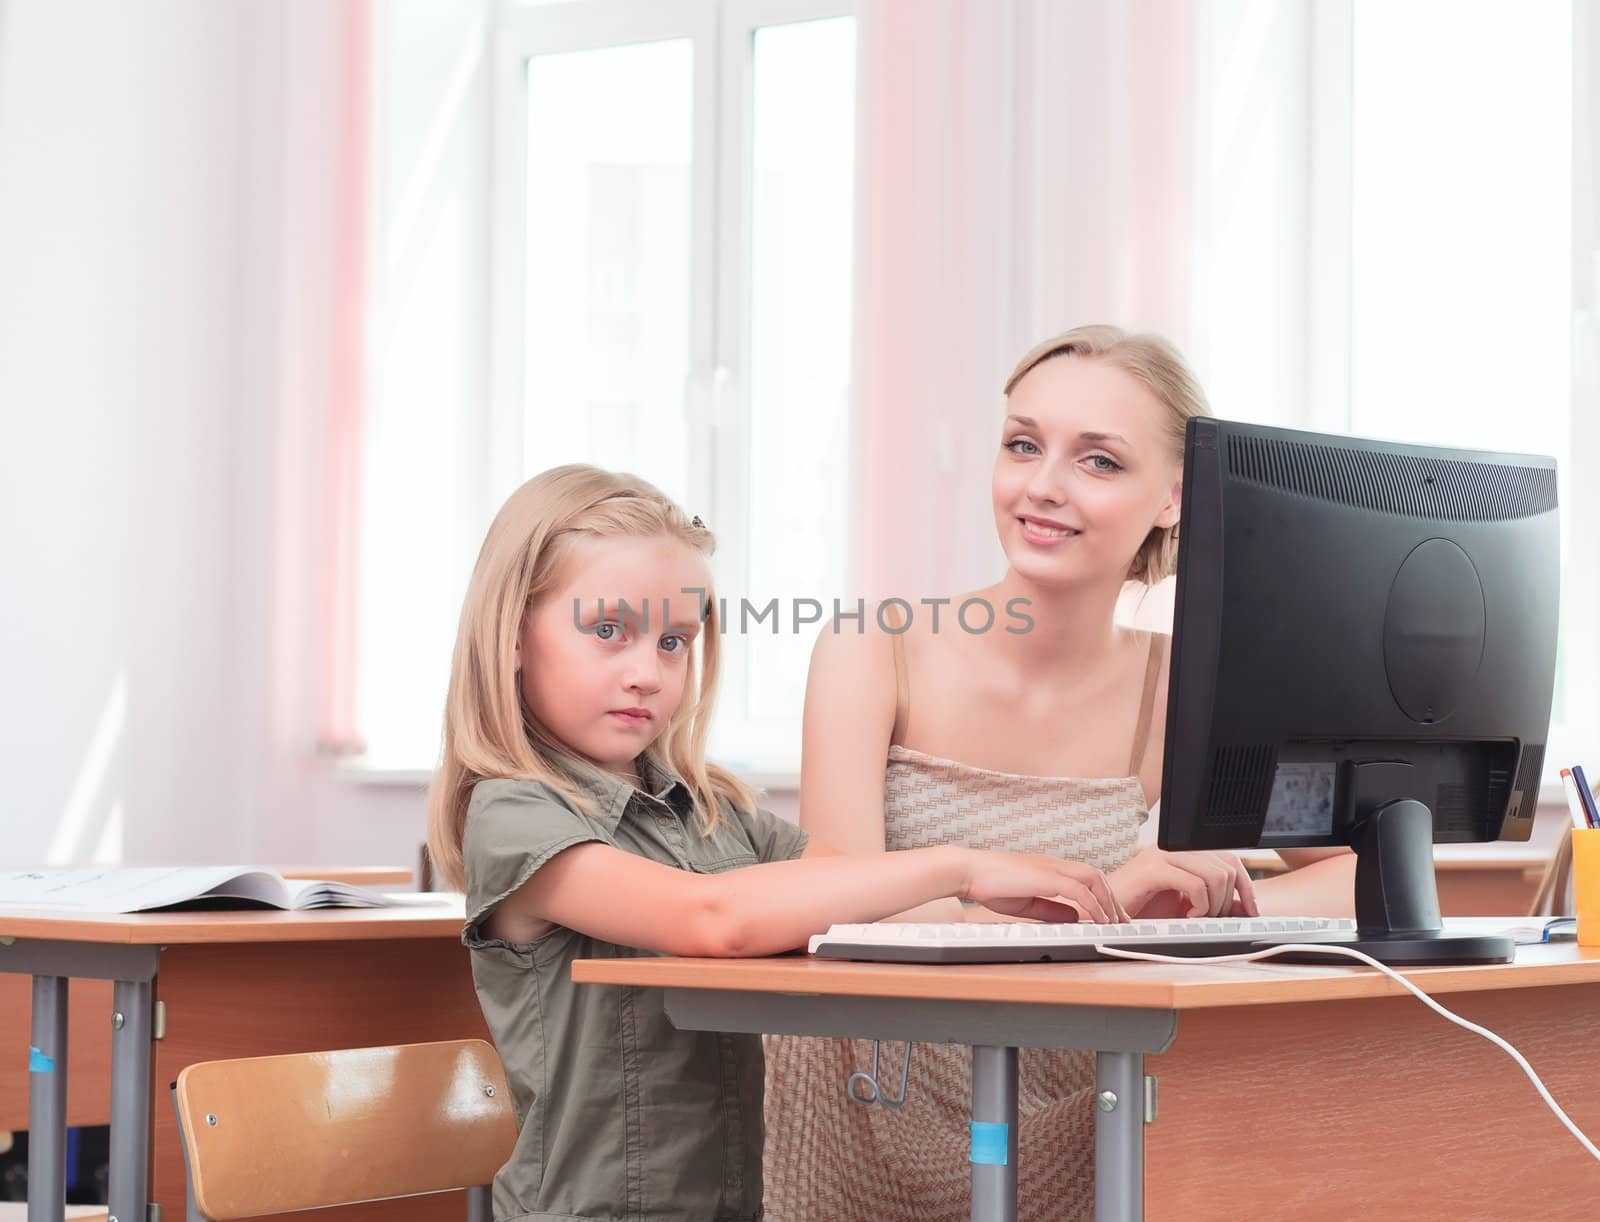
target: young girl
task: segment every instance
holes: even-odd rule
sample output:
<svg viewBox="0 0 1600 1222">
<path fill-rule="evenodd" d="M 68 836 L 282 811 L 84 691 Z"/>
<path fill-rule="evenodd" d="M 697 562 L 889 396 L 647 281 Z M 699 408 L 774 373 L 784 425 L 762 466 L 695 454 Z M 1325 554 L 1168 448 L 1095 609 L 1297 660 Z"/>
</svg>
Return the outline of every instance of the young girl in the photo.
<svg viewBox="0 0 1600 1222">
<path fill-rule="evenodd" d="M 1288 876 L 1253 884 L 1235 855 L 1223 853 L 1168 854 L 1155 848 L 1150 808 L 1160 791 L 1167 680 L 1167 637 L 1117 627 L 1113 612 L 1127 582 L 1159 583 L 1175 565 L 1185 420 L 1208 411 L 1201 389 L 1179 354 L 1161 339 L 1092 325 L 1050 340 L 1024 356 L 1005 385 L 1006 411 L 991 478 L 993 511 L 1008 570 L 993 586 L 948 600 L 940 620 L 885 603 L 890 631 L 821 632 L 807 679 L 800 824 L 848 852 L 868 855 L 951 843 L 1067 855 L 1102 867 L 1130 913 L 1147 916 L 1351 912 L 1354 857 L 1315 860 L 1322 850 L 1300 851 Z M 912 1055 L 907 1103 L 896 1111 L 847 1102 L 842 1084 L 871 1051 L 866 1043 L 782 1037 L 768 1040 L 768 1216 L 773 1222 L 950 1221 L 969 1216 L 966 1121 L 970 1113 L 970 1063 L 963 1048 L 919 1044 Z M 1089 1217 L 1093 1207 L 1093 1059 L 1086 1055 L 1023 1050 L 1020 1063 L 1019 1217 L 1040 1222 Z M 902 919 L 982 920 L 986 914 L 945 901 L 904 914 Z M 993 631 L 962 630 L 986 620 L 980 606 L 958 621 L 959 608 L 971 599 L 996 609 Z M 1032 630 L 1017 633 L 1003 612 L 1023 598 Z"/>
<path fill-rule="evenodd" d="M 697 956 L 766 955 L 792 950 L 833 923 L 870 921 L 944 896 L 977 901 L 999 913 L 1056 920 L 1126 920 L 1099 870 L 1050 856 L 979 852 L 945 845 L 869 858 L 844 856 L 757 807 L 752 790 L 705 759 L 704 745 L 717 681 L 719 632 L 708 562 L 712 534 L 644 481 L 578 465 L 547 471 L 515 491 L 492 523 L 471 578 L 455 647 L 445 720 L 443 756 L 429 802 L 429 846 L 441 878 L 467 893 L 464 934 L 483 1011 L 507 1071 L 520 1128 L 516 1151 L 493 1185 L 495 1219 L 755 1220 L 762 1208 L 762 1051 L 757 1037 L 676 1030 L 657 990 L 573 985 L 572 960 L 658 953 Z"/>
</svg>

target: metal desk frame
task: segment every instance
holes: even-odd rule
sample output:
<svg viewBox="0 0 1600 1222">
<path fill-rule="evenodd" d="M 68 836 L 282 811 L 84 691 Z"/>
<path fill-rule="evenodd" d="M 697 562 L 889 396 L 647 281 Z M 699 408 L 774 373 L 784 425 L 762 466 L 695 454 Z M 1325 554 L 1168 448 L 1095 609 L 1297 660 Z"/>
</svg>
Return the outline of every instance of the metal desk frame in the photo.
<svg viewBox="0 0 1600 1222">
<path fill-rule="evenodd" d="M 28 1222 L 63 1222 L 65 1214 L 65 1172 L 68 1054 L 68 980 L 75 977 L 113 980 L 110 1152 L 108 1172 L 109 1222 L 147 1222 L 149 1203 L 150 1116 L 153 1055 L 153 988 L 161 947 L 153 945 L 112 944 L 21 938 L 0 938 L 0 971 L 33 977 L 29 1089 Z"/>
<path fill-rule="evenodd" d="M 666 1014 L 680 1029 L 965 1044 L 972 1046 L 973 1121 L 1006 1124 L 1008 1144 L 1005 1164 L 972 1163 L 972 1222 L 1014 1222 L 1017 1216 L 1017 1053 L 1021 1047 L 1095 1052 L 1097 1063 L 1095 1222 L 1140 1222 L 1143 1217 L 1143 1129 L 1146 1122 L 1144 1055 L 1166 1051 L 1176 1034 L 1176 1010 L 1127 1007 L 940 1000 L 666 987 Z"/>
</svg>

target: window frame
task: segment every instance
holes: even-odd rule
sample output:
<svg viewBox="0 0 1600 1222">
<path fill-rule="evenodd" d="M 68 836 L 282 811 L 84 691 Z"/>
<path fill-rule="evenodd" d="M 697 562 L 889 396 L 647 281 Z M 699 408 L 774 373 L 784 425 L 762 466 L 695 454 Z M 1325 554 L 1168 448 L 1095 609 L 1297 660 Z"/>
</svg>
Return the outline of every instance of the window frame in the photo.
<svg viewBox="0 0 1600 1222">
<path fill-rule="evenodd" d="M 1353 417 L 1353 245 L 1355 0 L 1321 0 L 1310 9 L 1307 160 L 1309 222 L 1308 283 L 1308 381 L 1305 408 L 1291 426 L 1349 435 Z M 1600 317 L 1594 298 L 1597 272 L 1584 265 L 1600 258 L 1600 251 L 1584 251 L 1582 237 L 1595 238 L 1580 218 L 1584 206 L 1595 208 L 1583 175 L 1594 173 L 1596 159 L 1585 143 L 1596 134 L 1580 88 L 1573 89 L 1572 254 L 1570 316 L 1572 343 L 1569 373 L 1568 548 L 1562 558 L 1561 641 L 1558 681 L 1565 685 L 1568 717 L 1558 721 L 1552 708 L 1541 787 L 1541 802 L 1564 804 L 1558 773 L 1600 729 L 1600 720 L 1581 721 L 1569 715 L 1575 701 L 1600 686 L 1600 567 L 1580 563 L 1581 541 L 1600 538 L 1600 491 L 1574 475 L 1600 466 L 1600 421 L 1587 420 L 1584 411 L 1600 390 Z M 1574 85 L 1581 84 L 1584 28 L 1582 6 L 1572 6 Z"/>
<path fill-rule="evenodd" d="M 493 34 L 490 278 L 490 404 L 486 501 L 496 505 L 531 473 L 522 470 L 526 427 L 523 335 L 526 326 L 527 62 L 532 57 L 683 38 L 692 42 L 694 95 L 691 146 L 689 372 L 684 389 L 690 512 L 701 514 L 718 536 L 718 595 L 728 598 L 733 624 L 749 572 L 748 506 L 751 430 L 748 379 L 751 357 L 754 38 L 762 28 L 856 15 L 854 0 L 657 0 L 647 7 L 616 0 L 585 1 L 501 10 Z M 780 724 L 753 725 L 748 715 L 749 639 L 733 630 L 724 637 L 717 747 L 738 757 L 741 769 L 779 778 L 798 772 L 800 709 Z"/>
</svg>

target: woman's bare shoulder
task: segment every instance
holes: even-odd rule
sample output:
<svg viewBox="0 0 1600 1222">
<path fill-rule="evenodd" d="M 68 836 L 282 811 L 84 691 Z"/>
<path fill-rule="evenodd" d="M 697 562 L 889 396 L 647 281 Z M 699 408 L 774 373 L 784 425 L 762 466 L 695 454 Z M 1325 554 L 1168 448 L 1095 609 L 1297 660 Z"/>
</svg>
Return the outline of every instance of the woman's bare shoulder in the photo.
<svg viewBox="0 0 1600 1222">
<path fill-rule="evenodd" d="M 806 697 L 808 710 L 825 703 L 834 708 L 842 702 L 876 719 L 880 715 L 893 719 L 898 685 L 895 651 L 896 637 L 887 622 L 880 624 L 871 603 L 860 618 L 823 619 L 814 642 L 807 676 Z"/>
</svg>

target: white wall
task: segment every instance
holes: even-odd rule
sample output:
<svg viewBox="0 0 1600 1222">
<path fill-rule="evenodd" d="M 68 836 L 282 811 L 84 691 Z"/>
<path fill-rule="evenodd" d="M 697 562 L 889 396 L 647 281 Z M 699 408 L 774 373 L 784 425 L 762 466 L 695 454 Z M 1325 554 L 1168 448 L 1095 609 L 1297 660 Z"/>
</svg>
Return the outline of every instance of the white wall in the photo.
<svg viewBox="0 0 1600 1222">
<path fill-rule="evenodd" d="M 0 555 L 5 557 L 0 663 L 8 696 L 0 705 L 0 763 L 9 782 L 7 858 L 84 857 L 123 817 L 131 857 L 147 828 L 203 857 L 237 853 L 247 829 L 212 816 L 233 789 L 226 726 L 230 696 L 241 693 L 237 592 L 225 578 L 239 509 L 233 485 L 238 381 L 241 64 L 239 20 L 218 6 L 12 3 L 0 31 L 0 407 L 7 441 L 0 453 Z"/>
<path fill-rule="evenodd" d="M 419 790 L 373 791 L 333 781 L 315 750 L 322 696 L 317 662 L 323 609 L 320 569 L 325 455 L 317 426 L 328 405 L 338 114 L 348 8 L 315 0 L 215 4 L 200 0 L 15 0 L 0 7 L 0 593 L 0 767 L 9 783 L 0 823 L 0 858 L 11 865 L 121 855 L 130 863 L 256 859 L 278 862 L 412 861 L 423 830 Z M 469 204 L 461 226 L 482 229 Z"/>
</svg>

